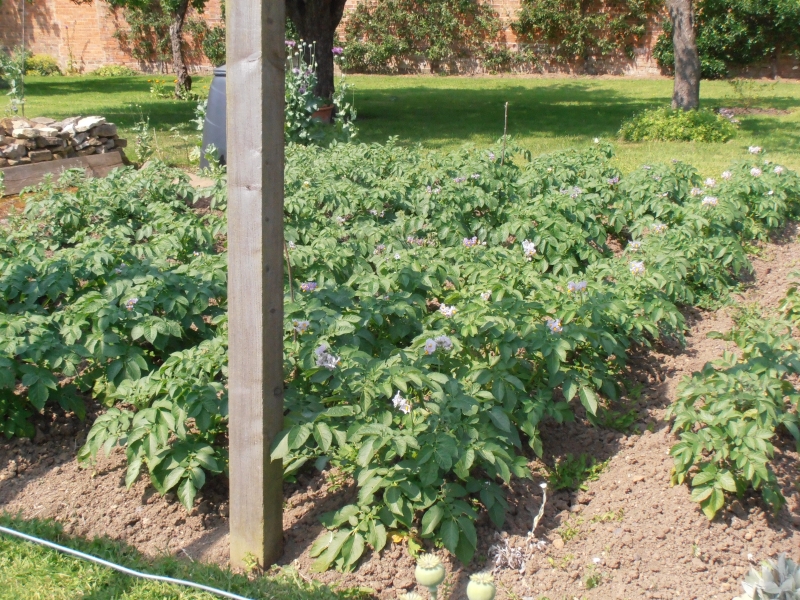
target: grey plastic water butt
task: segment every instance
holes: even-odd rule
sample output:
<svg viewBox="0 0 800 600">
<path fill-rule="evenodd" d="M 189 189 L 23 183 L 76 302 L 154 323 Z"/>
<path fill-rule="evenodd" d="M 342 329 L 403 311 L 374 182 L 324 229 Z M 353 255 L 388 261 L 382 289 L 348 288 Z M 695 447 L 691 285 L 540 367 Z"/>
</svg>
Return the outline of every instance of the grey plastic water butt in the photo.
<svg viewBox="0 0 800 600">
<path fill-rule="evenodd" d="M 201 167 L 209 167 L 205 157 L 206 148 L 212 144 L 216 147 L 219 153 L 221 163 L 226 164 L 226 65 L 214 69 L 214 77 L 210 87 L 203 133 Z"/>
</svg>

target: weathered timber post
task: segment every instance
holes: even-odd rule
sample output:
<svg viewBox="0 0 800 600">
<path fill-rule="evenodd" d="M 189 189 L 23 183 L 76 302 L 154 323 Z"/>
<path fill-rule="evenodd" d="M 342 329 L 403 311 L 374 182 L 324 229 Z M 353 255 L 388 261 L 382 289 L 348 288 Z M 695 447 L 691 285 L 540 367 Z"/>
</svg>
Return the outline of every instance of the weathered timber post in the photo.
<svg viewBox="0 0 800 600">
<path fill-rule="evenodd" d="M 227 46 L 228 225 L 230 508 L 231 565 L 242 566 L 250 556 L 262 566 L 273 564 L 282 554 L 282 462 L 270 460 L 270 445 L 283 426 L 283 198 L 284 136 L 285 0 L 229 0 L 227 8 L 228 27 Z"/>
</svg>

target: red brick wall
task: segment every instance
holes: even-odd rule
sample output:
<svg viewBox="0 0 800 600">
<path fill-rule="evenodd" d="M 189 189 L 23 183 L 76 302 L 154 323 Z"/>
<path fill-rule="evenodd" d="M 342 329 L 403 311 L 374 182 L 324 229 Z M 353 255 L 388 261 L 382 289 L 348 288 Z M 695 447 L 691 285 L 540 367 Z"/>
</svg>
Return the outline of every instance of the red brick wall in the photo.
<svg viewBox="0 0 800 600">
<path fill-rule="evenodd" d="M 117 28 L 126 26 L 121 12 L 114 13 L 103 0 L 91 0 L 87 3 L 77 4 L 69 0 L 35 0 L 26 4 L 25 33 L 26 46 L 31 52 L 50 54 L 58 59 L 65 70 L 72 54 L 73 65 L 85 73 L 107 64 L 122 64 L 147 72 L 170 71 L 170 65 L 140 63 L 127 52 L 113 35 Z M 651 54 L 651 49 L 661 30 L 661 17 L 652 19 L 641 48 L 637 48 L 633 59 L 621 58 L 600 61 L 592 67 L 591 72 L 619 74 L 656 74 L 660 72 Z M 21 5 L 24 0 L 0 0 L 0 48 L 12 48 L 22 43 Z M 517 41 L 510 26 L 520 6 L 520 0 L 485 0 L 494 7 L 504 24 L 507 43 L 513 48 L 517 48 Z M 209 0 L 202 18 L 212 26 L 221 21 L 219 0 Z M 798 62 L 787 57 L 780 62 L 779 75 L 788 78 L 800 77 Z M 186 57 L 193 71 L 207 71 L 211 67 L 200 53 L 195 52 Z M 544 65 L 544 71 L 586 72 L 585 65 L 554 65 Z M 772 76 L 770 67 L 751 67 L 742 74 L 752 76 Z M 459 71 L 480 72 L 482 67 L 474 61 L 462 61 Z M 347 17 L 347 11 L 353 10 L 358 3 L 371 0 L 348 0 L 343 25 Z M 423 63 L 421 71 L 427 70 Z"/>
<path fill-rule="evenodd" d="M 114 13 L 103 0 L 96 0 L 83 4 L 77 4 L 69 0 L 33 0 L 33 3 L 25 2 L 25 46 L 34 53 L 48 54 L 56 57 L 65 70 L 72 53 L 74 65 L 85 73 L 107 64 L 121 64 L 145 71 L 169 70 L 167 65 L 140 63 L 121 47 L 117 39 L 113 35 L 117 28 L 126 26 L 121 12 Z M 0 48 L 14 48 L 22 43 L 22 0 L 2 0 L 0 7 Z M 202 17 L 211 25 L 218 24 L 221 20 L 219 0 L 210 0 Z M 207 70 L 209 66 L 202 56 L 188 56 L 193 70 Z"/>
</svg>

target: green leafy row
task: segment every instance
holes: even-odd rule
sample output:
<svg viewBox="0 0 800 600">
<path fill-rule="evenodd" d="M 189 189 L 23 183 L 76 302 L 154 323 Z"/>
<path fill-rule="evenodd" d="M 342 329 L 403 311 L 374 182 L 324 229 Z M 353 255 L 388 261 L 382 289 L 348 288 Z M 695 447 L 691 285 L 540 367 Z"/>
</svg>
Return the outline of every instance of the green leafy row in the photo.
<svg viewBox="0 0 800 600">
<path fill-rule="evenodd" d="M 669 408 L 668 416 L 674 416 L 673 430 L 680 433 L 680 440 L 671 450 L 675 464 L 672 482 L 680 484 L 690 478 L 692 489 L 692 500 L 699 503 L 708 518 L 712 519 L 725 504 L 725 492 L 741 496 L 749 489 L 760 490 L 764 500 L 776 513 L 786 502 L 770 463 L 774 455 L 773 443 L 780 430 L 791 434 L 800 450 L 800 396 L 791 380 L 800 373 L 800 346 L 792 334 L 798 323 L 798 299 L 796 287 L 792 287 L 784 301 L 780 318 L 766 319 L 756 310 L 740 314 L 734 328 L 726 334 L 712 333 L 710 337 L 734 342 L 740 353 L 725 352 L 720 360 L 705 365 L 702 371 L 681 382 L 676 403 Z"/>
</svg>

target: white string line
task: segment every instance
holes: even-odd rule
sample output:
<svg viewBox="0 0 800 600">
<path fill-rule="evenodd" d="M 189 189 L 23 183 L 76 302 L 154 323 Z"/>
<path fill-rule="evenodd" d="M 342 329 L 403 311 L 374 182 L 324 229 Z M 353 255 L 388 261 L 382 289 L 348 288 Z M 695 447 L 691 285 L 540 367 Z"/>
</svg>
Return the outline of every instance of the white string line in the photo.
<svg viewBox="0 0 800 600">
<path fill-rule="evenodd" d="M 186 586 L 194 588 L 234 600 L 252 600 L 239 595 L 192 582 L 163 576 L 142 573 L 67 547 L 62 546 L 49 541 L 40 539 L 5 527 L 0 526 L 0 533 L 18 537 L 30 542 L 36 543 L 67 554 L 107 567 L 131 576 L 167 583 Z"/>
</svg>

